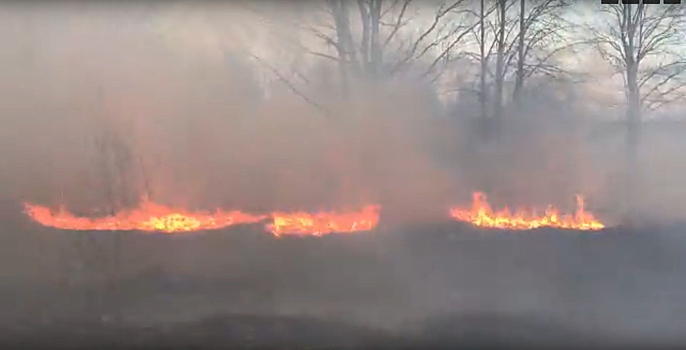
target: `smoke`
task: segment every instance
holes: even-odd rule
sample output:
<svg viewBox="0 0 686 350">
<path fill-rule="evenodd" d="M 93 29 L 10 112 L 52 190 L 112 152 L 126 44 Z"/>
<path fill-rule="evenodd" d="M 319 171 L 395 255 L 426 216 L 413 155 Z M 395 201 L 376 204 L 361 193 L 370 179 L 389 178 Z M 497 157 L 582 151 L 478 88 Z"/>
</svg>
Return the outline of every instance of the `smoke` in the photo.
<svg viewBox="0 0 686 350">
<path fill-rule="evenodd" d="M 544 207 L 550 203 L 569 213 L 575 207 L 574 194 L 585 195 L 589 209 L 605 223 L 619 222 L 623 212 L 624 128 L 584 105 L 584 86 L 532 82 L 522 110 L 506 110 L 501 144 L 481 144 L 475 123 L 475 97 L 466 93 L 447 102 L 440 99 L 437 84 L 407 77 L 380 82 L 350 78 L 347 95 L 340 90 L 338 65 L 313 58 L 266 33 L 293 34 L 285 23 L 265 25 L 260 17 L 245 17 L 240 4 L 199 6 L 177 5 L 96 6 L 79 8 L 64 4 L 32 6 L 3 5 L 0 15 L 0 37 L 5 55 L 0 55 L 0 123 L 0 198 L 66 207 L 83 215 L 105 214 L 114 207 L 133 206 L 143 194 L 160 203 L 194 209 L 235 209 L 258 212 L 281 210 L 357 209 L 366 204 L 382 205 L 382 224 L 399 225 L 447 221 L 449 206 L 468 204 L 472 190 L 486 191 L 495 207 Z M 552 242 L 530 243 L 531 261 L 508 241 L 493 249 L 489 240 L 463 244 L 415 234 L 427 243 L 403 241 L 408 232 L 377 232 L 379 237 L 331 237 L 318 241 L 263 240 L 246 228 L 234 232 L 173 241 L 158 237 L 124 237 L 122 278 L 133 284 L 156 280 L 167 290 L 186 284 L 200 286 L 200 294 L 214 298 L 201 311 L 181 303 L 176 314 L 225 310 L 229 299 L 234 311 L 341 314 L 350 306 L 349 317 L 382 323 L 464 309 L 541 310 L 584 296 L 559 297 L 583 270 L 570 255 L 588 253 L 581 238 L 568 238 L 569 250 Z M 686 204 L 682 175 L 686 168 L 683 157 L 683 125 L 645 123 L 640 172 L 640 214 L 668 222 L 682 219 Z M 69 233 L 33 232 L 9 246 L 2 272 L 20 270 L 33 283 L 45 283 L 46 269 L 55 277 L 74 267 L 70 261 L 56 268 L 60 254 L 81 254 L 66 248 Z M 130 307 L 143 320 L 166 307 L 164 300 L 144 297 L 147 286 L 128 295 L 145 301 Z M 22 233 L 18 209 L 9 205 L 4 208 Z M 594 258 L 605 267 L 619 265 L 595 252 Z M 550 257 L 560 253 L 569 266 Z M 600 273 L 584 281 L 591 283 L 604 276 Z M 582 312 L 593 313 L 589 303 Z"/>
<path fill-rule="evenodd" d="M 279 209 L 341 209 L 375 202 L 383 205 L 385 214 L 399 221 L 430 220 L 446 216 L 445 206 L 467 202 L 472 190 L 486 190 L 496 205 L 574 207 L 574 194 L 586 195 L 592 207 L 619 217 L 621 190 L 611 183 L 621 171 L 621 129 L 597 122 L 591 110 L 584 107 L 580 87 L 564 82 L 531 81 L 523 110 L 511 110 L 503 128 L 503 147 L 481 147 L 474 127 L 473 96 L 463 94 L 449 105 L 439 100 L 435 85 L 411 78 L 375 83 L 351 79 L 348 94 L 334 94 L 338 73 L 335 65 L 323 65 L 321 60 L 307 64 L 302 53 L 281 38 L 296 35 L 287 22 L 261 22 L 259 14 L 270 11 L 270 6 L 259 7 L 257 15 L 238 4 L 227 5 L 227 19 L 211 12 L 212 7 L 192 7 L 189 15 L 181 16 L 187 5 L 96 6 L 79 9 L 66 4 L 58 6 L 7 6 L 4 22 L 8 55 L 3 57 L 5 112 L 3 139 L 9 147 L 5 149 L 2 194 L 53 205 L 64 204 L 83 212 L 113 204 L 108 191 L 122 195 L 113 201 L 125 206 L 146 193 L 161 203 L 209 209 L 220 207 L 259 211 Z M 668 150 L 657 152 L 644 146 L 646 168 L 660 169 L 675 165 L 676 153 Z M 644 194 L 654 196 L 652 179 L 679 189 L 677 178 L 656 178 L 658 171 L 641 174 L 647 187 Z M 242 13 L 256 18 L 226 27 L 223 22 Z M 684 204 L 674 196 L 666 207 L 683 208 Z M 296 74 L 286 74 L 296 61 L 303 61 Z M 257 35 L 252 46 L 244 41 L 248 32 Z M 186 32 L 174 27 L 177 22 L 188 26 Z M 648 132 L 644 145 L 655 143 Z M 661 199 L 643 197 L 653 203 Z"/>
<path fill-rule="evenodd" d="M 83 209 L 108 205 L 107 188 L 113 186 L 102 179 L 103 170 L 113 178 L 130 177 L 113 192 L 152 196 L 156 201 L 189 207 L 225 207 L 249 210 L 347 208 L 377 202 L 389 208 L 404 206 L 397 215 L 404 217 L 431 209 L 444 211 L 450 187 L 447 175 L 434 163 L 425 144 L 436 136 L 437 126 L 431 103 L 420 89 L 407 84 L 398 87 L 358 85 L 350 98 L 329 102 L 322 112 L 276 81 L 267 96 L 257 76 L 266 69 L 239 50 L 227 50 L 219 60 L 210 55 L 179 53 L 161 44 L 143 27 L 129 27 L 110 17 L 94 17 L 101 20 L 85 21 L 72 15 L 40 14 L 28 11 L 22 15 L 31 20 L 32 32 L 21 32 L 28 41 L 50 35 L 49 45 L 32 47 L 33 66 L 23 69 L 38 76 L 16 79 L 27 87 L 23 99 L 10 104 L 18 116 L 9 118 L 6 138 L 13 147 L 5 168 L 13 172 L 6 183 L 16 188 L 15 197 Z M 109 152 L 127 154 L 102 164 Z"/>
</svg>

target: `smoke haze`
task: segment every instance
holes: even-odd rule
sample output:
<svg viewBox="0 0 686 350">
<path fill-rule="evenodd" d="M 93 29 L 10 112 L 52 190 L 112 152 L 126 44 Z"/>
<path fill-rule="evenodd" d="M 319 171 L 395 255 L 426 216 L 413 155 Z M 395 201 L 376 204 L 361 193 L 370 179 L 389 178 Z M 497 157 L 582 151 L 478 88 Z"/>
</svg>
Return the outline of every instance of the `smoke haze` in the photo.
<svg viewBox="0 0 686 350">
<path fill-rule="evenodd" d="M 496 208 L 555 206 L 571 213 L 576 193 L 586 196 L 588 209 L 609 226 L 622 227 L 627 213 L 623 115 L 613 106 L 600 109 L 586 98 L 598 87 L 587 81 L 532 79 L 521 110 L 506 106 L 500 143 L 479 143 L 478 100 L 467 91 L 446 97 L 442 85 L 458 85 L 463 74 L 458 66 L 434 82 L 414 76 L 432 62 L 419 62 L 405 73 L 383 81 L 351 76 L 344 94 L 337 81 L 340 74 L 337 62 L 308 54 L 304 47 L 318 41 L 296 30 L 291 22 L 311 23 L 324 3 L 228 3 L 46 4 L 0 4 L 0 124 L 0 194 L 3 220 L 2 277 L 18 286 L 6 294 L 27 299 L 8 312 L 7 319 L 73 316 L 72 306 L 99 279 L 82 272 L 77 279 L 68 274 L 94 266 L 104 255 L 89 262 L 78 261 L 74 233 L 37 227 L 21 213 L 20 204 L 25 201 L 57 208 L 62 204 L 79 215 L 106 215 L 115 208 L 134 207 L 145 194 L 158 203 L 190 209 L 234 209 L 259 213 L 281 210 L 354 210 L 370 203 L 383 206 L 379 229 L 367 235 L 300 240 L 272 240 L 248 227 L 176 238 L 123 233 L 120 278 L 128 284 L 124 311 L 132 321 L 193 319 L 221 312 L 334 315 L 376 327 L 400 329 L 402 322 L 455 312 L 506 312 L 562 319 L 591 333 L 596 325 L 615 322 L 607 334 L 673 336 L 680 331 L 669 305 L 683 307 L 672 294 L 654 305 L 642 298 L 653 291 L 648 285 L 658 283 L 667 294 L 679 290 L 683 271 L 670 270 L 665 260 L 678 261 L 683 254 L 667 242 L 678 242 L 686 207 L 683 109 L 676 107 L 663 119 L 645 122 L 639 155 L 636 219 L 645 225 L 659 224 L 668 240 L 631 241 L 613 246 L 607 241 L 623 237 L 614 227 L 601 239 L 544 231 L 515 239 L 502 232 L 488 239 L 463 226 L 447 224 L 451 205 L 469 205 L 472 191 L 485 191 Z M 624 275 L 604 284 L 623 264 L 636 271 L 636 286 Z M 432 1 L 416 10 L 417 21 L 432 21 Z M 639 321 L 645 309 L 654 310 L 656 320 Z M 51 308 L 50 298 L 70 301 Z M 114 238 L 101 234 L 102 246 Z"/>
</svg>

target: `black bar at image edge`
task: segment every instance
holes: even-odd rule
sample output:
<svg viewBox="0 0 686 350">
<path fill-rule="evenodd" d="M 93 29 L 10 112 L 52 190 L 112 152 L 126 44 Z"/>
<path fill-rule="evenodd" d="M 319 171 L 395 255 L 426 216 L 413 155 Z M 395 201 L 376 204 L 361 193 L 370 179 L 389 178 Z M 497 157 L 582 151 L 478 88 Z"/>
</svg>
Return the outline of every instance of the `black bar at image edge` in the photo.
<svg viewBox="0 0 686 350">
<path fill-rule="evenodd" d="M 658 4 L 673 5 L 677 5 L 681 4 L 681 0 L 621 0 L 621 4 L 641 4 L 639 3 L 648 4 Z M 601 0 L 601 4 L 609 4 L 607 5 L 616 4 L 620 4 L 620 0 Z"/>
</svg>

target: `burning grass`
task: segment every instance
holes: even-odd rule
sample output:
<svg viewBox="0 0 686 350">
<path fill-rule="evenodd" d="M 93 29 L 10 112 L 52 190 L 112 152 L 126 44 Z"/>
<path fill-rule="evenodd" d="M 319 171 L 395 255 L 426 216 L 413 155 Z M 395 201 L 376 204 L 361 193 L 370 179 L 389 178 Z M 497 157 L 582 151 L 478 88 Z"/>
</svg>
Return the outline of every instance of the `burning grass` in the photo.
<svg viewBox="0 0 686 350">
<path fill-rule="evenodd" d="M 528 212 L 522 209 L 517 210 L 513 215 L 507 207 L 497 211 L 493 210 L 487 200 L 486 195 L 481 192 L 473 192 L 473 202 L 471 208 L 451 208 L 450 212 L 452 217 L 458 221 L 469 222 L 476 226 L 481 227 L 517 230 L 526 230 L 545 227 L 579 230 L 599 230 L 605 227 L 601 222 L 595 219 L 592 213 L 585 211 L 583 196 L 576 195 L 577 208 L 573 215 L 565 214 L 560 214 L 559 210 L 551 206 L 546 209 L 543 215 L 539 215 L 535 212 Z"/>
<path fill-rule="evenodd" d="M 378 222 L 380 206 L 368 205 L 360 211 L 336 212 L 325 212 L 323 211 L 313 214 L 305 212 L 285 213 L 276 212 L 272 214 L 273 219 L 273 223 L 268 225 L 268 229 L 277 237 L 287 234 L 304 236 L 309 235 L 320 236 L 334 232 L 350 232 L 371 230 L 376 226 Z"/>
<path fill-rule="evenodd" d="M 253 215 L 237 211 L 226 212 L 219 210 L 212 212 L 191 212 L 177 208 L 172 208 L 151 202 L 144 198 L 138 208 L 120 211 L 114 215 L 98 218 L 77 217 L 62 207 L 55 214 L 48 207 L 25 203 L 25 211 L 31 219 L 45 226 L 69 230 L 137 230 L 141 231 L 171 233 L 218 229 L 238 224 L 256 223 L 263 220 L 267 217 L 263 215 Z"/>
<path fill-rule="evenodd" d="M 25 203 L 25 211 L 31 219 L 45 226 L 69 230 L 135 230 L 153 232 L 173 233 L 220 229 L 234 225 L 256 223 L 268 220 L 264 228 L 277 237 L 288 235 L 299 236 L 321 236 L 332 233 L 367 231 L 375 228 L 379 219 L 380 205 L 368 205 L 357 211 L 323 211 L 312 213 L 302 211 L 294 212 L 274 212 L 263 215 L 254 215 L 239 211 L 192 212 L 182 209 L 169 207 L 154 203 L 144 198 L 138 208 L 121 211 L 113 215 L 99 218 L 78 217 L 61 207 L 59 211 L 53 212 L 48 207 Z M 605 227 L 592 213 L 585 211 L 583 197 L 576 196 L 577 207 L 574 214 L 561 214 L 556 208 L 549 206 L 542 215 L 521 209 L 511 213 L 508 207 L 497 211 L 493 210 L 482 192 L 474 192 L 471 208 L 450 208 L 450 214 L 453 219 L 470 223 L 479 227 L 516 230 L 526 230 L 546 227 L 579 230 L 599 230 Z"/>
<path fill-rule="evenodd" d="M 266 229 L 275 235 L 319 236 L 335 232 L 350 232 L 372 230 L 378 224 L 379 206 L 366 206 L 360 211 L 334 212 L 320 212 L 313 214 L 305 212 L 275 212 L 268 215 L 255 215 L 238 211 L 192 212 L 177 208 L 172 208 L 143 199 L 138 208 L 121 211 L 113 215 L 99 218 L 77 217 L 62 207 L 55 213 L 47 207 L 24 202 L 25 212 L 30 218 L 44 226 L 68 230 L 99 230 L 103 231 L 132 230 L 151 232 L 174 233 L 221 229 L 234 225 L 256 223 L 269 219 L 273 222 L 266 225 Z"/>
</svg>

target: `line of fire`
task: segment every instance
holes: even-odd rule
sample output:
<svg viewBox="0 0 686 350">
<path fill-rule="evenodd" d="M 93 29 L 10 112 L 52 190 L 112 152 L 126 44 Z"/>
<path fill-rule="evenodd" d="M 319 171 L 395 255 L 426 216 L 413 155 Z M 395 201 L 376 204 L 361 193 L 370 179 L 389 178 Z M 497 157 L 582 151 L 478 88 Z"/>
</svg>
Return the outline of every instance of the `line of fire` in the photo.
<svg viewBox="0 0 686 350">
<path fill-rule="evenodd" d="M 120 211 L 114 215 L 97 218 L 79 217 L 72 214 L 62 207 L 55 213 L 47 207 L 29 203 L 24 204 L 26 214 L 33 220 L 45 226 L 68 230 L 83 230 L 106 231 L 131 230 L 168 233 L 166 234 L 220 229 L 234 225 L 249 224 L 267 221 L 264 228 L 278 237 L 283 235 L 320 236 L 331 233 L 366 231 L 374 229 L 379 221 L 380 205 L 369 205 L 358 211 L 327 212 L 323 211 L 314 213 L 302 212 L 277 212 L 266 214 L 251 214 L 236 210 L 227 212 L 219 209 L 213 212 L 193 212 L 154 203 L 144 196 L 138 208 Z M 576 196 L 577 208 L 574 214 L 563 214 L 551 205 L 541 214 L 523 209 L 517 209 L 513 215 L 507 207 L 496 211 L 492 209 L 483 193 L 476 191 L 473 195 L 473 202 L 470 208 L 455 207 L 450 209 L 450 216 L 456 220 L 470 223 L 478 227 L 523 230 L 547 227 L 577 230 L 599 230 L 605 227 L 600 221 L 596 220 L 592 213 L 585 211 L 583 196 Z"/>
</svg>

